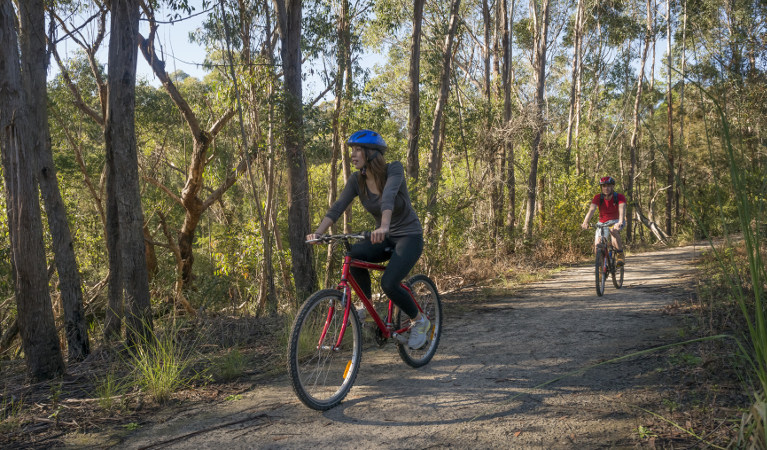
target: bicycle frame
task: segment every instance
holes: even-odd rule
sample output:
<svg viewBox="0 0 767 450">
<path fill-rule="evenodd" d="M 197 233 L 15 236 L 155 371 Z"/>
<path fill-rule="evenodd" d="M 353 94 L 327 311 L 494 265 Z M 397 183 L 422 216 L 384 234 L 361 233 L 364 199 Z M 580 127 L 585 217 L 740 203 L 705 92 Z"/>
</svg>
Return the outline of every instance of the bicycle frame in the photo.
<svg viewBox="0 0 767 450">
<path fill-rule="evenodd" d="M 370 270 L 383 271 L 387 266 L 355 259 L 347 252 L 344 257 L 341 279 L 336 289 L 343 291 L 342 300 L 345 304 L 343 324 L 339 333 L 338 339 L 334 346 L 334 350 L 339 348 L 345 334 L 346 328 L 349 322 L 349 316 L 352 312 L 351 291 L 353 291 L 361 301 L 381 332 L 383 337 L 387 339 L 396 337 L 409 329 L 409 325 L 397 330 L 393 330 L 393 321 L 394 305 L 391 299 L 389 299 L 387 311 L 386 322 L 383 321 L 375 309 L 371 301 L 367 297 L 350 271 L 351 266 Z M 325 325 L 320 337 L 319 346 L 323 341 L 335 310 L 330 308 Z M 423 312 L 422 308 L 414 298 L 409 287 L 402 282 L 401 286 L 411 295 L 419 311 Z"/>
<path fill-rule="evenodd" d="M 594 225 L 599 231 L 600 240 L 598 244 L 596 244 L 596 251 L 602 251 L 604 255 L 603 271 L 607 272 L 611 272 L 614 270 L 613 265 L 613 255 L 614 247 L 612 241 L 612 236 L 609 229 L 611 225 L 617 223 L 617 221 L 613 220 L 606 222 L 602 225 Z"/>
<path fill-rule="evenodd" d="M 602 251 L 604 256 L 603 261 L 603 272 L 607 273 L 612 271 L 612 261 L 613 247 L 610 238 L 603 235 L 601 238 L 600 243 L 598 247 Z"/>
</svg>

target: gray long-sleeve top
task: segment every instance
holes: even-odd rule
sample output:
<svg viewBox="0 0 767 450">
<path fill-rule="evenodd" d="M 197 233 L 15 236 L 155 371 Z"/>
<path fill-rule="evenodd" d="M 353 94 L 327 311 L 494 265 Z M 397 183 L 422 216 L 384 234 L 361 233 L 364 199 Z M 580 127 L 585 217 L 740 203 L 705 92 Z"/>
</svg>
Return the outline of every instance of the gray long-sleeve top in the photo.
<svg viewBox="0 0 767 450">
<path fill-rule="evenodd" d="M 392 214 L 389 232 L 391 236 L 403 236 L 423 233 L 421 224 L 410 200 L 403 167 L 399 160 L 387 164 L 387 176 L 383 191 L 380 196 L 368 191 L 365 199 L 361 198 L 362 205 L 376 219 L 376 227 L 380 227 L 381 223 L 382 211 L 392 210 Z M 359 195 L 359 172 L 354 172 L 350 177 L 338 199 L 325 215 L 334 222 L 340 217 L 355 197 Z"/>
</svg>

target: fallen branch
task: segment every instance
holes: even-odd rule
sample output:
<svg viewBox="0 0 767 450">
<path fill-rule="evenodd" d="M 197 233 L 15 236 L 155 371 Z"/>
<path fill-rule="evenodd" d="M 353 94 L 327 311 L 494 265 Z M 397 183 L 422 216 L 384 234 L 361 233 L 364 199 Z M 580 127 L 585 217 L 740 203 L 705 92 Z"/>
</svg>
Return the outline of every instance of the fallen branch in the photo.
<svg viewBox="0 0 767 450">
<path fill-rule="evenodd" d="M 61 424 L 66 425 L 73 426 L 77 427 L 78 425 L 75 421 L 69 422 L 65 422 L 52 419 L 45 418 L 39 417 L 37 417 L 33 419 L 35 422 L 39 422 L 55 424 L 59 425 Z"/>
<path fill-rule="evenodd" d="M 18 319 L 14 319 L 13 323 L 5 333 L 0 340 L 0 354 L 5 353 L 9 349 L 10 345 L 19 332 Z"/>
<path fill-rule="evenodd" d="M 638 204 L 634 206 L 635 215 L 638 220 L 654 234 L 657 239 L 667 245 L 669 244 L 670 236 L 665 233 L 655 222 L 647 218 L 642 212 L 641 208 Z"/>
<path fill-rule="evenodd" d="M 442 292 L 439 294 L 442 296 L 458 292 L 465 289 L 477 286 L 477 283 L 471 283 L 471 284 L 460 286 L 454 289 L 448 291 Z"/>
</svg>

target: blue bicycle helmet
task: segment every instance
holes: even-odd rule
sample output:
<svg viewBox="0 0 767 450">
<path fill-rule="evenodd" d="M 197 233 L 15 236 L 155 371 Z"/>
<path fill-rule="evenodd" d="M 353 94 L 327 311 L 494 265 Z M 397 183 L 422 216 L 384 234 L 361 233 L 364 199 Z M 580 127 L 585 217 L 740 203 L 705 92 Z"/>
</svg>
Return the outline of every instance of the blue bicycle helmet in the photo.
<svg viewBox="0 0 767 450">
<path fill-rule="evenodd" d="M 383 154 L 387 148 L 387 146 L 384 140 L 379 133 L 366 129 L 362 129 L 352 134 L 349 138 L 346 143 L 351 146 L 358 146 L 375 150 Z"/>
</svg>

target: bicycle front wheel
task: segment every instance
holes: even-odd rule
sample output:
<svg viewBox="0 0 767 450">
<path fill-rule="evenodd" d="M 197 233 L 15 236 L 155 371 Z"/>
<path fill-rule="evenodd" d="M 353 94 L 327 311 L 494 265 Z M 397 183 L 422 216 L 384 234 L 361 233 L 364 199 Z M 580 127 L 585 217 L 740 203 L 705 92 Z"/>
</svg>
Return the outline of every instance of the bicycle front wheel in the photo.
<svg viewBox="0 0 767 450">
<path fill-rule="evenodd" d="M 605 253 L 602 247 L 598 247 L 596 251 L 595 262 L 595 271 L 596 291 L 598 296 L 602 296 L 605 290 L 605 286 L 606 278 L 607 273 L 605 265 Z"/>
<path fill-rule="evenodd" d="M 427 341 L 421 349 L 412 349 L 405 343 L 397 341 L 398 352 L 403 361 L 412 367 L 416 368 L 426 365 L 432 358 L 436 352 L 440 341 L 442 324 L 442 310 L 441 299 L 433 281 L 425 275 L 419 274 L 410 278 L 406 283 L 410 288 L 413 297 L 431 323 L 431 327 L 427 334 Z M 398 308 L 395 323 L 396 328 L 400 328 L 400 324 L 405 323 L 410 320 L 408 316 Z"/>
<path fill-rule="evenodd" d="M 617 264 L 612 272 L 612 281 L 615 288 L 619 289 L 622 287 L 624 276 L 624 266 L 617 266 Z"/>
<path fill-rule="evenodd" d="M 300 400 L 307 406 L 316 410 L 327 410 L 339 404 L 349 392 L 358 373 L 361 359 L 361 325 L 353 308 L 350 312 L 348 324 L 345 330 L 340 345 L 336 346 L 342 329 L 345 308 L 343 304 L 342 291 L 327 289 L 316 292 L 303 304 L 296 317 L 290 335 L 288 358 L 288 368 L 294 391 Z"/>
</svg>

